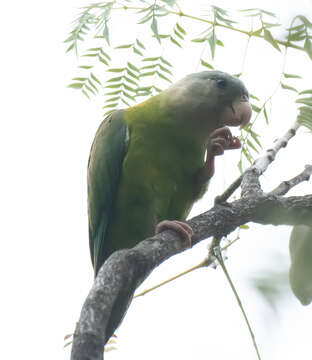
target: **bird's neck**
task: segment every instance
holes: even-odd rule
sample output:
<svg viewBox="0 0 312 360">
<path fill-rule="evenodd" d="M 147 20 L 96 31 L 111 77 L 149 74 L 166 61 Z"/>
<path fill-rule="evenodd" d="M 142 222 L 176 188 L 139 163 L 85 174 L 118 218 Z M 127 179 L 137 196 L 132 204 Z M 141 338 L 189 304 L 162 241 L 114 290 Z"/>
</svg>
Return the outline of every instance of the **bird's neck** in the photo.
<svg viewBox="0 0 312 360">
<path fill-rule="evenodd" d="M 215 130 L 217 121 L 213 119 L 213 115 L 203 116 L 201 112 L 187 107 L 170 107 L 166 98 L 160 94 L 149 99 L 135 106 L 125 110 L 126 116 L 126 121 L 130 128 L 132 127 L 138 129 L 148 128 L 151 132 L 155 128 L 159 129 L 161 128 L 165 135 L 173 136 L 180 139 L 185 142 L 196 144 L 199 146 L 204 146 L 207 144 L 210 133 Z"/>
</svg>

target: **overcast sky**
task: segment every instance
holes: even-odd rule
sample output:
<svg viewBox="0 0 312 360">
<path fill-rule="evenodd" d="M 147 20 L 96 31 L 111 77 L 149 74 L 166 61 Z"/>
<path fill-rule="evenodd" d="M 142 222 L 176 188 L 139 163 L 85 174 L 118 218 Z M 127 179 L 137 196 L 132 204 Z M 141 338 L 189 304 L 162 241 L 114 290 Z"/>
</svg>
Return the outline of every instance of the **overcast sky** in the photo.
<svg viewBox="0 0 312 360">
<path fill-rule="evenodd" d="M 77 91 L 66 88 L 72 77 L 77 76 L 77 61 L 73 55 L 66 55 L 63 42 L 71 28 L 70 24 L 78 12 L 77 8 L 88 1 L 16 1 L 3 4 L 0 26 L 2 35 L 1 77 L 1 197 L 1 279 L 2 287 L 0 324 L 1 338 L 0 357 L 4 359 L 70 359 L 70 348 L 63 349 L 63 336 L 73 331 L 83 302 L 92 284 L 92 269 L 89 256 L 86 197 L 86 166 L 92 138 L 102 118 L 101 99 L 89 101 Z M 135 300 L 118 332 L 117 350 L 107 354 L 106 358 L 116 360 L 128 358 L 142 359 L 177 358 L 181 359 L 257 359 L 242 316 L 221 270 L 202 269 L 142 298 Z M 288 238 L 290 229 L 286 227 L 266 227 L 250 224 L 250 230 L 241 231 L 241 240 L 229 250 L 227 265 L 243 301 L 264 360 L 311 359 L 312 307 L 302 307 L 290 293 L 278 303 L 278 310 L 274 313 L 249 285 L 248 279 L 261 273 L 284 271 L 288 265 Z M 255 41 L 250 44 L 243 79 L 250 91 L 264 98 L 276 85 L 276 75 L 281 65 L 280 57 L 270 45 Z M 283 152 L 262 179 L 267 191 L 284 180 L 298 174 L 311 159 L 311 135 L 301 129 L 299 134 Z M 256 129 L 263 137 L 264 146 L 268 146 L 290 126 L 296 117 L 295 95 L 284 91 L 277 94 L 270 112 L 271 126 L 267 128 L 263 120 Z M 238 174 L 236 166 L 240 152 L 233 152 L 218 160 L 217 171 L 207 196 L 194 207 L 191 216 L 209 209 L 216 194 L 221 192 Z M 195 248 L 171 259 L 157 269 L 141 287 L 143 289 L 195 264 L 205 257 L 207 241 Z M 280 13 L 283 22 L 297 13 L 312 14 L 311 1 L 242 1 L 235 1 L 235 8 L 259 7 Z M 243 42 L 237 39 L 226 43 L 226 50 L 232 53 L 217 58 L 220 69 L 234 73 L 240 67 Z M 299 89 L 311 88 L 312 71 L 311 62 L 305 54 L 290 57 L 286 71 L 304 76 Z M 177 78 L 199 70 L 190 52 L 184 51 L 175 71 Z M 120 42 L 133 31 L 127 22 L 121 20 L 114 28 L 113 37 Z M 311 182 L 296 187 L 291 194 L 311 194 Z M 232 1 L 218 1 L 218 6 L 231 7 Z"/>
</svg>

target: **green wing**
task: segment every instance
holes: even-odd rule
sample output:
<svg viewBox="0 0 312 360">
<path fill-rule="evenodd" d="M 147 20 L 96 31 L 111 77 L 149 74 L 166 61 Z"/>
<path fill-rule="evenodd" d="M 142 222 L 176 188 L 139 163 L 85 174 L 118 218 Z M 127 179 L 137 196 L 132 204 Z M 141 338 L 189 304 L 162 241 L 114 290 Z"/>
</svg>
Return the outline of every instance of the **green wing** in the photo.
<svg viewBox="0 0 312 360">
<path fill-rule="evenodd" d="M 112 251 L 112 245 L 105 239 L 108 227 L 112 214 L 113 203 L 117 193 L 123 160 L 126 152 L 126 145 L 127 127 L 123 120 L 123 111 L 119 110 L 108 116 L 100 125 L 92 145 L 88 165 L 88 205 L 89 227 L 89 243 L 92 263 L 96 274 L 103 263 Z"/>
</svg>

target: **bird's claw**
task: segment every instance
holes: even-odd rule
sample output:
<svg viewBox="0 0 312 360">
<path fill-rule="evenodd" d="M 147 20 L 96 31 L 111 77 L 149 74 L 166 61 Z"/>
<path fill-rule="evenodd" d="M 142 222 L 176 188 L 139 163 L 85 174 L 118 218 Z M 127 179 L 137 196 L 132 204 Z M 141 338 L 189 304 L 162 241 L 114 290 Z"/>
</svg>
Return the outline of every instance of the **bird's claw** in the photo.
<svg viewBox="0 0 312 360">
<path fill-rule="evenodd" d="M 192 244 L 192 240 L 191 239 L 193 234 L 193 230 L 192 229 L 189 225 L 184 222 L 179 221 L 175 220 L 172 221 L 168 220 L 164 220 L 157 224 L 156 228 L 155 229 L 155 234 L 157 234 L 166 230 L 172 230 L 178 233 L 179 236 L 184 240 L 186 244 L 186 248 L 191 248 Z"/>
</svg>

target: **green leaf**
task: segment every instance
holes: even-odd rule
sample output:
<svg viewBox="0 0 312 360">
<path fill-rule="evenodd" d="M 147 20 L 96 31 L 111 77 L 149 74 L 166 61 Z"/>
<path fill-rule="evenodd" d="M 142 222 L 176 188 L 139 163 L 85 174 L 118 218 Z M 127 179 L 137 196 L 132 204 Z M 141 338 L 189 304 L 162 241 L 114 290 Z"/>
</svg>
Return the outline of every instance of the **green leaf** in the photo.
<svg viewBox="0 0 312 360">
<path fill-rule="evenodd" d="M 130 69 L 137 72 L 138 74 L 140 71 L 137 67 L 132 64 L 133 63 L 128 62 L 127 65 Z"/>
<path fill-rule="evenodd" d="M 152 12 L 153 11 L 152 7 L 154 7 L 152 5 L 146 8 L 142 9 L 141 8 L 138 12 L 137 10 L 137 13 Z"/>
<path fill-rule="evenodd" d="M 120 100 L 122 101 L 122 102 L 129 107 L 131 106 L 124 98 Z"/>
<path fill-rule="evenodd" d="M 113 110 L 108 110 L 110 111 L 106 111 L 104 114 L 104 118 L 105 117 L 113 113 L 115 111 Z"/>
<path fill-rule="evenodd" d="M 169 37 L 171 36 L 168 34 L 161 34 L 159 35 L 160 39 L 170 38 Z M 155 37 L 154 35 L 153 37 Z"/>
<path fill-rule="evenodd" d="M 136 89 L 134 89 L 131 87 L 125 84 L 123 84 L 124 89 L 125 89 L 129 91 L 136 92 Z"/>
<path fill-rule="evenodd" d="M 239 170 L 240 173 L 243 173 L 242 164 L 242 160 L 240 160 L 237 164 L 237 166 Z"/>
<path fill-rule="evenodd" d="M 112 78 L 106 81 L 109 82 L 120 82 L 122 79 L 122 77 L 116 77 Z"/>
<path fill-rule="evenodd" d="M 85 88 L 94 95 L 96 95 L 95 91 L 90 87 L 86 84 L 85 83 Z"/>
<path fill-rule="evenodd" d="M 108 104 L 102 107 L 103 109 L 106 108 L 112 108 L 117 106 L 119 104 L 117 103 L 111 103 L 113 104 Z"/>
<path fill-rule="evenodd" d="M 90 79 L 88 79 L 88 83 L 93 87 L 96 92 L 98 92 L 98 90 L 96 86 L 94 85 Z"/>
<path fill-rule="evenodd" d="M 264 29 L 264 39 L 268 42 L 276 49 L 279 51 L 281 51 L 278 44 L 274 38 L 273 37 L 270 31 L 266 29 Z"/>
<path fill-rule="evenodd" d="M 116 90 L 118 91 L 109 92 L 104 94 L 104 96 L 113 95 L 119 94 L 123 91 L 121 90 Z"/>
<path fill-rule="evenodd" d="M 153 86 L 154 90 L 158 92 L 159 93 L 163 91 L 163 90 L 155 86 Z"/>
<path fill-rule="evenodd" d="M 172 81 L 168 78 L 159 72 L 157 70 L 157 75 L 161 78 L 169 82 L 170 83 L 172 83 Z"/>
<path fill-rule="evenodd" d="M 229 26 L 232 26 L 232 24 L 237 23 L 236 21 L 232 20 L 229 19 L 224 17 L 217 13 L 216 12 L 216 17 L 219 21 L 224 23 Z"/>
<path fill-rule="evenodd" d="M 122 45 L 115 47 L 115 49 L 124 49 L 129 48 L 134 45 L 133 44 L 133 43 L 129 44 Z"/>
<path fill-rule="evenodd" d="M 305 90 L 299 93 L 300 95 L 307 94 L 312 94 L 312 89 L 308 89 L 310 90 Z"/>
<path fill-rule="evenodd" d="M 138 46 L 145 50 L 145 47 L 143 43 L 137 39 L 136 42 Z"/>
<path fill-rule="evenodd" d="M 141 70 L 145 69 L 149 69 L 154 68 L 160 66 L 158 65 L 160 64 L 157 63 L 153 64 L 141 67 Z"/>
<path fill-rule="evenodd" d="M 305 29 L 305 25 L 303 24 L 301 24 L 299 25 L 285 29 L 288 31 L 300 31 L 304 29 Z"/>
<path fill-rule="evenodd" d="M 86 50 L 89 51 L 95 52 L 93 51 L 97 52 L 101 51 L 101 48 L 90 48 Z"/>
<path fill-rule="evenodd" d="M 170 41 L 177 46 L 181 48 L 182 48 L 182 47 L 177 40 L 175 40 L 171 35 L 170 37 Z"/>
<path fill-rule="evenodd" d="M 262 24 L 266 27 L 264 28 L 269 28 L 281 26 L 281 24 L 277 23 L 272 23 L 264 22 L 263 20 Z"/>
<path fill-rule="evenodd" d="M 66 87 L 76 89 L 80 89 L 85 85 L 82 83 L 74 83 L 70 84 Z"/>
<path fill-rule="evenodd" d="M 100 85 L 101 85 L 101 83 L 93 73 L 90 74 L 90 75 L 92 79 Z"/>
<path fill-rule="evenodd" d="M 138 86 L 138 83 L 133 80 L 130 78 L 126 76 L 123 78 L 128 82 L 136 86 Z"/>
<path fill-rule="evenodd" d="M 249 97 L 258 101 L 260 101 L 260 99 L 256 96 L 250 93 L 249 92 Z"/>
<path fill-rule="evenodd" d="M 214 67 L 210 64 L 202 59 L 200 59 L 201 65 L 202 65 L 211 69 L 214 69 Z"/>
<path fill-rule="evenodd" d="M 105 88 L 120 88 L 122 84 L 120 82 L 119 84 L 109 85 L 105 86 Z"/>
<path fill-rule="evenodd" d="M 159 69 L 164 72 L 169 73 L 167 74 L 173 75 L 171 71 L 163 66 L 161 65 L 159 65 Z"/>
<path fill-rule="evenodd" d="M 256 35 L 261 35 L 263 28 L 261 28 L 257 30 L 252 32 L 251 35 L 252 36 L 254 35 L 258 36 Z"/>
<path fill-rule="evenodd" d="M 157 71 L 155 71 L 151 71 L 153 72 L 148 72 L 140 74 L 140 78 L 141 77 L 153 76 L 156 72 Z"/>
<path fill-rule="evenodd" d="M 94 67 L 91 65 L 82 65 L 78 67 L 84 69 L 90 69 Z"/>
<path fill-rule="evenodd" d="M 160 59 L 160 57 L 151 57 L 147 58 L 145 58 L 141 61 L 155 61 Z"/>
<path fill-rule="evenodd" d="M 110 68 L 112 69 L 108 69 L 107 72 L 111 72 L 118 73 L 122 72 L 126 69 L 124 68 Z"/>
<path fill-rule="evenodd" d="M 139 24 L 143 24 L 149 21 L 149 20 L 154 16 L 149 14 L 145 16 L 137 23 Z"/>
<path fill-rule="evenodd" d="M 247 160 L 250 164 L 252 163 L 252 159 L 248 152 L 247 151 L 245 147 L 241 147 L 243 148 L 241 149 L 243 154 Z"/>
<path fill-rule="evenodd" d="M 294 74 L 283 73 L 283 76 L 286 78 L 296 78 L 301 79 L 302 77 L 298 75 Z"/>
<path fill-rule="evenodd" d="M 184 40 L 184 38 L 175 28 L 174 33 L 174 34 L 182 40 Z"/>
<path fill-rule="evenodd" d="M 269 123 L 269 122 L 267 114 L 266 108 L 264 105 L 263 110 L 263 111 L 265 119 L 267 126 Z"/>
<path fill-rule="evenodd" d="M 198 42 L 199 43 L 204 42 L 208 39 L 205 37 L 201 37 L 203 38 L 197 38 L 190 40 L 193 42 Z"/>
<path fill-rule="evenodd" d="M 172 7 L 176 2 L 178 0 L 161 0 L 161 1 L 166 3 L 168 5 Z"/>
<path fill-rule="evenodd" d="M 259 152 L 256 148 L 252 143 L 251 141 L 247 139 L 247 143 L 249 147 L 253 149 L 256 153 L 260 153 Z"/>
<path fill-rule="evenodd" d="M 66 50 L 66 54 L 67 53 L 73 49 L 75 45 L 74 41 Z"/>
<path fill-rule="evenodd" d="M 153 86 L 149 86 L 145 87 L 140 87 L 136 89 L 136 92 L 143 91 L 150 91 L 152 87 Z"/>
<path fill-rule="evenodd" d="M 281 87 L 284 89 L 293 91 L 298 92 L 295 88 L 285 84 L 281 83 Z"/>
<path fill-rule="evenodd" d="M 118 96 L 117 97 L 113 97 L 105 100 L 105 102 L 108 102 L 117 101 L 121 98 Z"/>
<path fill-rule="evenodd" d="M 90 98 L 90 97 L 85 90 L 82 90 L 82 92 L 89 100 Z"/>
<path fill-rule="evenodd" d="M 297 98 L 296 103 L 300 103 L 310 106 L 312 106 L 312 97 L 308 98 L 304 98 L 298 99 Z"/>
<path fill-rule="evenodd" d="M 182 26 L 178 24 L 180 23 L 176 23 L 176 29 L 181 33 L 184 35 L 186 35 L 186 32 Z"/>
<path fill-rule="evenodd" d="M 141 56 L 143 56 L 143 53 L 135 47 L 133 47 L 133 52 L 138 55 Z"/>
<path fill-rule="evenodd" d="M 107 66 L 110 64 L 104 59 L 104 58 L 99 55 L 98 57 L 101 62 Z"/>
<path fill-rule="evenodd" d="M 128 69 L 126 71 L 128 75 L 132 77 L 137 80 L 139 80 L 139 77 L 131 71 Z"/>
<path fill-rule="evenodd" d="M 84 82 L 85 81 L 89 79 L 85 77 L 77 77 L 72 79 L 73 80 L 75 80 Z"/>
<path fill-rule="evenodd" d="M 307 27 L 312 29 L 312 24 L 305 16 L 301 15 L 297 16 L 305 25 Z"/>
<path fill-rule="evenodd" d="M 173 67 L 173 65 L 171 64 L 166 60 L 162 57 L 159 58 L 162 63 L 168 65 L 168 66 Z"/>
<path fill-rule="evenodd" d="M 100 53 L 105 57 L 107 57 L 105 58 L 109 61 L 111 61 L 111 57 L 105 52 L 104 53 L 103 49 L 100 49 Z"/>
<path fill-rule="evenodd" d="M 306 38 L 306 31 L 304 28 L 304 30 L 296 32 L 297 33 L 290 33 L 288 36 L 288 41 L 301 41 Z"/>
<path fill-rule="evenodd" d="M 72 34 L 71 36 L 64 40 L 64 43 L 73 41 L 74 40 L 74 36 Z"/>
<path fill-rule="evenodd" d="M 216 43 L 217 38 L 216 40 L 215 32 L 213 30 L 212 32 L 208 38 L 208 40 L 210 47 L 211 51 L 212 59 L 214 59 Z"/>
<path fill-rule="evenodd" d="M 132 100 L 135 101 L 135 98 L 131 95 L 126 92 L 123 92 L 123 95 Z"/>
<path fill-rule="evenodd" d="M 241 225 L 240 224 L 239 228 L 244 230 L 247 229 L 245 230 L 249 229 L 249 226 L 245 224 Z"/>
<path fill-rule="evenodd" d="M 262 146 L 258 139 L 259 135 L 250 129 L 249 132 L 249 133 L 253 139 L 257 144 L 261 149 L 262 147 Z"/>
<path fill-rule="evenodd" d="M 272 17 L 277 17 L 277 15 L 276 14 L 265 10 L 259 9 L 258 10 L 262 13 L 268 15 Z"/>
<path fill-rule="evenodd" d="M 261 111 L 261 110 L 262 109 L 257 106 L 253 104 L 251 104 L 252 110 L 258 113 Z"/>
<path fill-rule="evenodd" d="M 151 28 L 155 36 L 160 43 L 160 39 L 158 31 L 158 26 L 157 21 L 155 16 L 154 16 L 151 24 Z"/>
<path fill-rule="evenodd" d="M 312 43 L 310 39 L 309 41 L 308 37 L 305 41 L 304 45 L 304 49 L 312 61 Z"/>
<path fill-rule="evenodd" d="M 103 36 L 106 41 L 108 45 L 110 45 L 109 34 L 109 29 L 107 25 L 107 21 L 106 20 L 103 32 Z"/>
<path fill-rule="evenodd" d="M 229 14 L 228 13 L 227 11 L 219 7 L 213 5 L 213 6 L 210 7 L 215 11 L 213 12 L 219 13 L 225 15 Z"/>
</svg>

